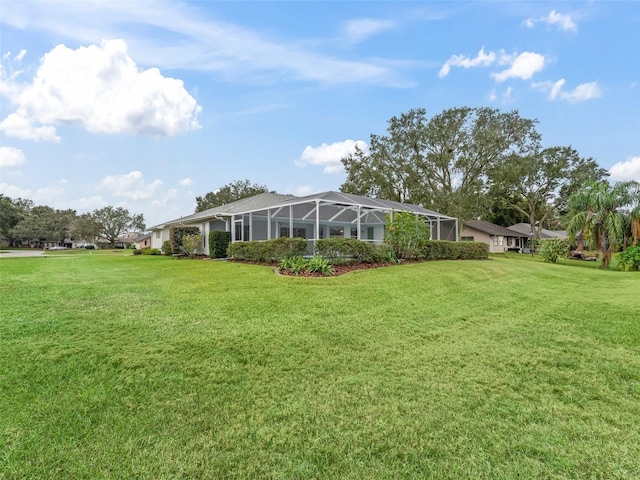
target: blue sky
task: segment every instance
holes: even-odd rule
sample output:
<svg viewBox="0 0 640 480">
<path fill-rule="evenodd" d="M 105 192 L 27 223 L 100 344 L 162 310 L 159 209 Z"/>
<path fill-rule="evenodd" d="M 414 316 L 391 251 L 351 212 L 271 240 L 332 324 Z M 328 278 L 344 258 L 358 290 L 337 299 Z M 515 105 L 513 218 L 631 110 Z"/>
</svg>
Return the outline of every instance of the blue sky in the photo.
<svg viewBox="0 0 640 480">
<path fill-rule="evenodd" d="M 63 1 L 3 1 L 0 13 L 0 192 L 13 197 L 26 197 L 43 204 L 85 212 L 108 205 L 123 206 L 136 213 L 143 213 L 148 226 L 194 212 L 195 197 L 244 178 L 282 193 L 303 194 L 339 189 L 345 177 L 339 160 L 358 144 L 365 149 L 371 133 L 384 134 L 388 118 L 421 106 L 431 115 L 456 106 L 488 106 L 538 119 L 544 146 L 571 145 L 585 157 L 593 157 L 618 180 L 640 179 L 640 2 L 371 2 Z"/>
</svg>

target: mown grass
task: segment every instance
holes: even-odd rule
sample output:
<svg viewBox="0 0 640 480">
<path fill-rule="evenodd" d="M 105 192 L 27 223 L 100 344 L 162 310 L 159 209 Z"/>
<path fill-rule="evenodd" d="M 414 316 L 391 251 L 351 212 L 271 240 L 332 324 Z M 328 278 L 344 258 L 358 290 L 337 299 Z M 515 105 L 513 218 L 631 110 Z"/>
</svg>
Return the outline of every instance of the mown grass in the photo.
<svg viewBox="0 0 640 480">
<path fill-rule="evenodd" d="M 0 326 L 0 478 L 485 478 L 528 478 L 623 479 L 640 477 L 640 275 L 579 266 L 569 260 L 554 266 L 521 256 L 484 261 L 430 262 L 363 271 L 339 277 L 307 279 L 275 276 L 271 268 L 214 261 L 180 261 L 162 257 L 78 255 L 0 260 L 2 320 Z"/>
</svg>

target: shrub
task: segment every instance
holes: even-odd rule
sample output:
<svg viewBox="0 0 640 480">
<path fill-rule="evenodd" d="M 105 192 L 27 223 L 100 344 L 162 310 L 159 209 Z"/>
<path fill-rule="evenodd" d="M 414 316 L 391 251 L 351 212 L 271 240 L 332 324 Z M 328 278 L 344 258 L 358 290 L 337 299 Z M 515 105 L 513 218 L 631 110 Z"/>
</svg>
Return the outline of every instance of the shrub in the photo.
<svg viewBox="0 0 640 480">
<path fill-rule="evenodd" d="M 324 258 L 319 256 L 314 256 L 306 260 L 306 268 L 308 272 L 313 273 L 320 273 L 325 276 L 331 275 L 334 273 L 332 268 L 328 261 Z"/>
<path fill-rule="evenodd" d="M 353 238 L 348 238 L 338 237 L 336 238 L 328 238 L 320 239 L 315 242 L 315 254 L 325 258 L 330 261 L 328 262 L 333 264 L 349 262 L 355 262 L 374 263 L 382 260 L 383 255 L 379 246 Z"/>
<path fill-rule="evenodd" d="M 453 259 L 462 259 L 466 260 L 477 259 L 488 259 L 489 247 L 486 243 L 480 242 L 457 242 L 438 240 L 428 240 L 425 244 L 421 252 L 421 257 L 428 260 Z"/>
<path fill-rule="evenodd" d="M 541 241 L 540 244 L 539 254 L 545 262 L 552 263 L 557 263 L 558 259 L 567 257 L 569 250 L 569 244 L 567 240 L 563 240 L 556 238 L 552 239 L 546 239 Z"/>
<path fill-rule="evenodd" d="M 161 255 L 162 252 L 159 249 L 155 248 L 147 248 L 142 250 L 142 255 Z"/>
<path fill-rule="evenodd" d="M 231 241 L 231 232 L 221 231 L 211 231 L 209 234 L 209 254 L 211 258 L 225 258 L 227 254 L 227 250 L 229 245 Z"/>
<path fill-rule="evenodd" d="M 279 268 L 295 275 L 308 272 L 311 273 L 319 273 L 325 276 L 333 275 L 333 270 L 327 259 L 319 256 L 315 256 L 310 258 L 305 258 L 298 256 L 286 258 L 281 261 Z"/>
<path fill-rule="evenodd" d="M 636 271 L 640 270 L 640 246 L 629 246 L 626 250 L 618 254 L 617 257 L 618 263 L 617 268 L 624 271 Z"/>
<path fill-rule="evenodd" d="M 181 252 L 190 257 L 193 257 L 195 254 L 195 252 L 202 239 L 202 235 L 198 233 L 199 234 L 185 234 L 182 238 L 182 244 L 180 248 Z"/>
<path fill-rule="evenodd" d="M 172 251 L 171 244 L 171 242 L 167 240 L 168 241 L 164 241 L 162 245 L 162 254 L 167 255 L 171 255 Z"/>
<path fill-rule="evenodd" d="M 394 251 L 396 258 L 401 259 L 409 259 L 418 258 L 425 244 L 429 240 L 430 230 L 425 219 L 409 212 L 402 211 L 387 213 L 385 221 L 384 243 Z"/>
<path fill-rule="evenodd" d="M 170 227 L 169 236 L 171 248 L 170 254 L 180 254 L 184 253 L 182 249 L 183 245 L 183 239 L 185 235 L 196 235 L 200 234 L 200 229 L 197 227 Z"/>
<path fill-rule="evenodd" d="M 143 251 L 142 249 L 137 249 L 133 251 L 133 255 L 142 255 Z"/>
<path fill-rule="evenodd" d="M 257 262 L 279 262 L 286 258 L 305 255 L 307 247 L 307 241 L 302 238 L 294 238 L 283 237 L 266 241 L 259 241 L 237 242 L 230 244 L 227 251 L 227 255 L 235 260 Z"/>
<path fill-rule="evenodd" d="M 292 257 L 283 259 L 280 263 L 280 269 L 284 270 L 297 275 L 301 273 L 305 270 L 306 266 L 306 262 L 304 258 L 299 256 Z"/>
</svg>

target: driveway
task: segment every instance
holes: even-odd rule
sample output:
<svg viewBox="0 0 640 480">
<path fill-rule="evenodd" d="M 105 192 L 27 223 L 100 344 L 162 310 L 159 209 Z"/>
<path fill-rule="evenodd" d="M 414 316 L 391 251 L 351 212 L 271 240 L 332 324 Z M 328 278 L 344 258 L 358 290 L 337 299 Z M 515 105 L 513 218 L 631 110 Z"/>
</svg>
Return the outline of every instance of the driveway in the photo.
<svg viewBox="0 0 640 480">
<path fill-rule="evenodd" d="M 0 259 L 4 258 L 15 257 L 33 257 L 42 256 L 45 252 L 41 250 L 16 250 L 14 251 L 8 251 L 5 253 L 0 253 Z"/>
</svg>

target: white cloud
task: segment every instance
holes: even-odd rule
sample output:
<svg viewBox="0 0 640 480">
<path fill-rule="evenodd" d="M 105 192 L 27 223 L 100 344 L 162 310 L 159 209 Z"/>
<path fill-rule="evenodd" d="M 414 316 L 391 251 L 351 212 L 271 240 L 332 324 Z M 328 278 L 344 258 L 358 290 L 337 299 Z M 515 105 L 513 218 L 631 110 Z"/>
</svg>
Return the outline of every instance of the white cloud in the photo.
<svg viewBox="0 0 640 480">
<path fill-rule="evenodd" d="M 69 202 L 72 207 L 69 207 L 75 209 L 79 212 L 86 212 L 101 208 L 107 205 L 107 202 L 99 194 L 94 196 L 86 197 L 82 197 Z"/>
<path fill-rule="evenodd" d="M 2 182 L 0 185 L 0 193 L 12 198 L 27 198 L 31 197 L 31 190 L 22 188 L 18 186 L 13 185 Z"/>
<path fill-rule="evenodd" d="M 525 20 L 525 25 L 530 28 L 534 27 L 536 23 L 544 23 L 550 26 L 556 26 L 560 30 L 564 31 L 577 32 L 577 26 L 570 15 L 564 15 L 553 10 L 546 16 L 535 18 L 532 17 Z"/>
<path fill-rule="evenodd" d="M 566 79 L 561 79 L 555 82 L 538 82 L 531 85 L 532 87 L 547 93 L 548 99 L 551 100 L 562 100 L 572 103 L 576 103 L 599 97 L 603 94 L 597 82 L 584 83 L 579 85 L 571 91 L 564 91 L 563 88 L 566 83 Z"/>
<path fill-rule="evenodd" d="M 609 172 L 612 179 L 618 181 L 627 181 L 634 180 L 640 182 L 640 156 L 635 156 L 630 158 L 626 161 L 622 161 L 615 164 L 610 168 Z"/>
<path fill-rule="evenodd" d="M 356 146 L 366 153 L 368 152 L 368 145 L 362 140 L 355 141 L 350 139 L 340 142 L 336 142 L 329 145 L 325 143 L 318 147 L 306 146 L 299 159 L 295 161 L 296 165 L 302 167 L 306 165 L 319 165 L 324 167 L 324 173 L 331 174 L 340 174 L 344 172 L 343 166 L 341 162 L 341 159 L 355 152 Z"/>
<path fill-rule="evenodd" d="M 20 165 L 25 162 L 25 156 L 22 150 L 12 147 L 6 146 L 2 146 L 0 149 L 0 167 L 11 167 Z"/>
<path fill-rule="evenodd" d="M 513 89 L 510 85 L 505 91 L 502 96 L 502 103 L 505 104 L 509 103 L 511 101 L 513 92 Z"/>
<path fill-rule="evenodd" d="M 510 78 L 519 78 L 524 80 L 528 80 L 536 73 L 543 69 L 545 62 L 545 57 L 540 54 L 532 52 L 524 52 L 514 58 L 509 68 L 498 73 L 494 73 L 491 75 L 497 82 L 502 82 Z"/>
<path fill-rule="evenodd" d="M 314 194 L 314 193 L 318 193 L 318 191 L 315 187 L 308 185 L 304 185 L 296 187 L 294 195 L 301 197 L 302 197 Z"/>
<path fill-rule="evenodd" d="M 363 18 L 350 21 L 345 25 L 345 33 L 351 42 L 360 42 L 371 36 L 384 31 L 392 29 L 396 26 L 395 22 L 388 20 L 379 20 L 368 18 Z"/>
<path fill-rule="evenodd" d="M 495 62 L 498 56 L 492 51 L 488 53 L 485 52 L 484 47 L 482 47 L 475 58 L 469 58 L 462 55 L 452 55 L 444 64 L 441 68 L 438 75 L 442 77 L 446 76 L 450 73 L 451 67 L 458 67 L 467 68 L 488 66 Z"/>
<path fill-rule="evenodd" d="M 326 84 L 364 83 L 404 86 L 410 83 L 396 69 L 387 67 L 383 61 L 344 60 L 306 48 L 299 42 L 284 41 L 235 24 L 219 21 L 193 3 L 158 0 L 151 2 L 72 2 L 51 0 L 46 2 L 11 2 L 3 6 L 2 23 L 21 30 L 44 30 L 80 44 L 98 43 L 107 35 L 111 38 L 126 38 L 139 63 L 170 69 L 184 69 L 219 72 L 230 80 L 251 81 L 257 77 L 262 83 L 270 77 L 277 82 L 292 80 L 314 81 Z M 141 30 L 151 32 L 151 39 L 138 34 Z"/>
<path fill-rule="evenodd" d="M 495 64 L 500 65 L 508 65 L 509 67 L 501 72 L 490 74 L 497 82 L 502 82 L 510 78 L 519 78 L 525 80 L 530 78 L 544 67 L 545 61 L 545 57 L 541 54 L 530 52 L 524 52 L 518 55 L 517 53 L 507 54 L 503 49 L 496 53 L 492 51 L 486 52 L 483 46 L 474 58 L 470 58 L 463 55 L 452 55 L 443 65 L 438 74 L 441 78 L 447 76 L 450 72 L 452 67 L 470 68 L 485 67 Z"/>
<path fill-rule="evenodd" d="M 587 100 L 600 97 L 603 94 L 597 82 L 591 82 L 589 83 L 584 83 L 579 85 L 573 90 L 569 92 L 561 92 L 560 97 L 564 100 L 573 103 L 581 102 Z"/>
<path fill-rule="evenodd" d="M 60 137 L 56 135 L 56 129 L 52 126 L 48 126 L 34 127 L 26 118 L 19 114 L 15 113 L 12 113 L 0 123 L 0 131 L 4 131 L 7 136 L 23 139 L 34 140 L 38 141 L 42 140 L 58 142 L 60 141 Z"/>
<path fill-rule="evenodd" d="M 190 176 L 179 181 L 179 185 L 184 186 L 190 186 L 192 183 L 192 178 L 191 180 Z"/>
<path fill-rule="evenodd" d="M 162 186 L 162 181 L 158 179 L 154 180 L 150 183 L 144 182 L 143 174 L 139 171 L 133 171 L 129 173 L 121 175 L 110 175 L 104 178 L 100 183 L 100 187 L 110 192 L 115 197 L 120 197 L 132 200 L 141 200 L 148 199 L 152 197 L 157 187 Z"/>
<path fill-rule="evenodd" d="M 186 90 L 181 80 L 163 76 L 157 68 L 139 69 L 127 52 L 127 44 L 122 40 L 105 40 L 99 45 L 92 45 L 74 50 L 59 44 L 43 57 L 32 83 L 22 87 L 18 93 L 13 92 L 11 99 L 17 106 L 17 114 L 6 128 L 32 137 L 55 136 L 53 127 L 29 128 L 32 123 L 51 125 L 62 123 L 78 124 L 90 131 L 109 133 L 128 133 L 141 135 L 168 136 L 199 128 L 197 116 L 201 108 L 196 101 Z"/>
</svg>

